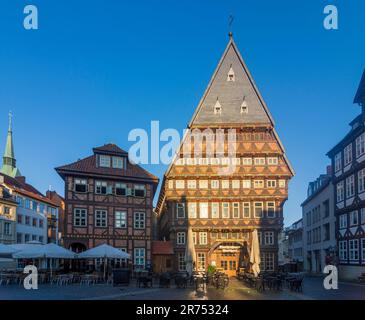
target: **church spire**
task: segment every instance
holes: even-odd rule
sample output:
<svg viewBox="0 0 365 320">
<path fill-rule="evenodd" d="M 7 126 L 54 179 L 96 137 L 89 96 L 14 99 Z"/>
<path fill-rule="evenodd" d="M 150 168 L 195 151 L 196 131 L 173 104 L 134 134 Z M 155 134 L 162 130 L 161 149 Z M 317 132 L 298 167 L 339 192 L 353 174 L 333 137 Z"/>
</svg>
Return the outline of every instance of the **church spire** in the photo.
<svg viewBox="0 0 365 320">
<path fill-rule="evenodd" d="M 5 150 L 3 158 L 3 164 L 0 171 L 2 173 L 12 177 L 21 176 L 20 172 L 16 167 L 16 159 L 15 159 L 13 142 L 12 133 L 12 114 L 13 113 L 9 112 L 9 124 L 6 142 Z"/>
</svg>

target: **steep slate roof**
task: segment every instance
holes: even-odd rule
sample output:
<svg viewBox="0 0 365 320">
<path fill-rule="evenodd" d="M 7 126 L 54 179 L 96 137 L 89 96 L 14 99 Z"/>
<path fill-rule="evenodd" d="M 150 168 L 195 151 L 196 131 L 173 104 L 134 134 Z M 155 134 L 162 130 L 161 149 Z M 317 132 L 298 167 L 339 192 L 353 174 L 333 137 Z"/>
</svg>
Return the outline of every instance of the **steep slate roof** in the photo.
<svg viewBox="0 0 365 320">
<path fill-rule="evenodd" d="M 134 178 L 138 180 L 145 180 L 157 183 L 159 179 L 155 176 L 144 169 L 138 165 L 133 164 L 127 161 L 127 169 L 106 168 L 97 166 L 97 154 L 110 154 L 122 156 L 128 156 L 128 153 L 114 144 L 109 144 L 101 147 L 93 148 L 94 155 L 82 159 L 70 164 L 58 167 L 55 170 L 63 177 L 67 174 L 86 174 L 91 175 L 110 176 L 118 178 L 127 178 L 129 179 Z"/>
<path fill-rule="evenodd" d="M 259 92 L 247 67 L 243 60 L 235 43 L 231 36 L 230 40 L 201 100 L 188 127 L 211 124 L 269 124 L 274 125 L 274 122 L 268 109 Z M 214 108 L 217 98 L 222 108 L 221 114 L 214 114 Z M 248 107 L 248 113 L 241 113 L 241 105 L 245 99 Z M 231 68 L 233 69 L 235 77 L 235 81 L 226 81 Z"/>
<path fill-rule="evenodd" d="M 354 103 L 361 104 L 365 104 L 365 69 L 364 69 L 362 77 L 360 81 L 360 83 L 356 94 L 354 99 Z"/>
</svg>

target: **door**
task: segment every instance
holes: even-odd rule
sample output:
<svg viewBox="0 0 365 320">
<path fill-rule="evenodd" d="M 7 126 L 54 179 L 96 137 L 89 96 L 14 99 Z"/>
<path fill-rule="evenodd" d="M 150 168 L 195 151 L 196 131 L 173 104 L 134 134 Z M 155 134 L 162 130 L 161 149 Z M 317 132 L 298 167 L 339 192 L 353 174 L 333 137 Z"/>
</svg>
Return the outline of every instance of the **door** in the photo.
<svg viewBox="0 0 365 320">
<path fill-rule="evenodd" d="M 236 276 L 236 271 L 238 267 L 238 262 L 236 257 L 235 255 L 233 256 L 222 256 L 220 260 L 220 265 L 221 271 L 225 273 L 229 276 Z"/>
</svg>

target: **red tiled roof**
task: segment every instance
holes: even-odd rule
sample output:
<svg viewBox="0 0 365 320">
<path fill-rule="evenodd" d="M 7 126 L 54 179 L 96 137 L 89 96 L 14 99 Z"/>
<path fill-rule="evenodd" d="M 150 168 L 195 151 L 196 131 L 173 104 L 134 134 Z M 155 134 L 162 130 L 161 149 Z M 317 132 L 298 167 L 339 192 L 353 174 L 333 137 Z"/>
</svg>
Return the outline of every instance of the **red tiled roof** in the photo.
<svg viewBox="0 0 365 320">
<path fill-rule="evenodd" d="M 94 153 L 105 153 L 109 154 L 122 155 L 127 156 L 128 154 L 128 153 L 116 145 L 111 143 L 107 144 L 104 145 L 104 146 L 93 148 Z"/>
<path fill-rule="evenodd" d="M 63 177 L 67 174 L 91 174 L 107 176 L 113 176 L 117 178 L 134 178 L 142 180 L 146 180 L 151 181 L 157 184 L 159 180 L 158 178 L 144 169 L 138 165 L 132 164 L 127 159 L 127 169 L 122 169 L 101 167 L 97 166 L 97 159 L 96 154 L 85 158 L 70 164 L 58 167 L 55 170 Z M 128 154 L 124 151 L 115 145 L 108 144 L 103 147 L 93 149 L 95 153 L 104 153 L 109 154 L 111 151 L 113 154 L 117 154 L 127 156 Z M 119 149 L 118 153 L 115 152 Z"/>
<path fill-rule="evenodd" d="M 52 201 L 46 197 L 39 191 L 31 185 L 25 182 L 24 177 L 18 177 L 14 178 L 0 173 L 0 175 L 4 177 L 4 184 L 18 193 L 23 194 L 21 195 L 27 196 L 33 199 L 47 203 L 53 206 L 58 207 L 58 204 Z"/>
<path fill-rule="evenodd" d="M 152 241 L 152 254 L 157 255 L 172 255 L 174 254 L 173 245 L 171 241 Z"/>
</svg>

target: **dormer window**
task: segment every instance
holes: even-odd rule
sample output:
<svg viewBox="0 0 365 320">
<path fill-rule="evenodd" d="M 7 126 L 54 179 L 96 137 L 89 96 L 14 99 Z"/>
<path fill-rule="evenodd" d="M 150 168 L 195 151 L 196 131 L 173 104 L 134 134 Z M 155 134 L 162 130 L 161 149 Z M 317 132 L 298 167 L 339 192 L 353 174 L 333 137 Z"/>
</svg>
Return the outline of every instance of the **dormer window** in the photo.
<svg viewBox="0 0 365 320">
<path fill-rule="evenodd" d="M 221 114 L 222 110 L 221 104 L 219 103 L 218 98 L 214 107 L 214 114 Z"/>
<path fill-rule="evenodd" d="M 232 67 L 233 66 L 231 66 L 227 76 L 227 81 L 232 82 L 236 81 L 235 80 L 235 76 L 234 71 Z"/>
<path fill-rule="evenodd" d="M 100 167 L 110 167 L 111 161 L 110 156 L 102 155 L 101 155 L 99 157 L 99 163 Z"/>
<path fill-rule="evenodd" d="M 242 104 L 241 105 L 241 114 L 246 113 L 248 113 L 248 105 L 244 97 Z"/>
<path fill-rule="evenodd" d="M 124 162 L 122 157 L 113 157 L 112 160 L 112 164 L 113 168 L 122 169 L 123 169 L 123 162 Z"/>
</svg>

